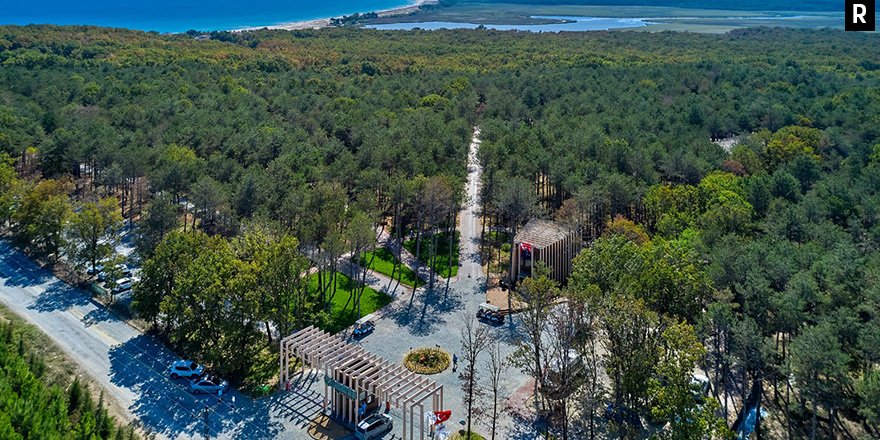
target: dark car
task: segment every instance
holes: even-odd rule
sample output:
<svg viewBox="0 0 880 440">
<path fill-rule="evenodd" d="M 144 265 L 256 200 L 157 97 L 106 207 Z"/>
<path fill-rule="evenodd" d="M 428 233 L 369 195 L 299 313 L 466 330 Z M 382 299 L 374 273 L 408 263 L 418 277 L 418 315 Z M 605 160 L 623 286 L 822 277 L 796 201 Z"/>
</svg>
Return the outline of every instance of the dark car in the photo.
<svg viewBox="0 0 880 440">
<path fill-rule="evenodd" d="M 373 321 L 374 317 L 372 314 L 366 316 L 361 318 L 356 322 L 352 331 L 352 336 L 355 338 L 361 338 L 371 333 L 375 330 L 375 325 Z"/>
<path fill-rule="evenodd" d="M 605 413 L 606 419 L 619 425 L 627 424 L 634 427 L 641 428 L 642 426 L 641 420 L 637 412 L 629 408 L 611 403 L 606 406 Z"/>
<path fill-rule="evenodd" d="M 491 324 L 499 325 L 504 323 L 505 317 L 500 308 L 491 304 L 483 303 L 477 311 L 476 315 L 479 320 L 487 322 Z"/>
</svg>

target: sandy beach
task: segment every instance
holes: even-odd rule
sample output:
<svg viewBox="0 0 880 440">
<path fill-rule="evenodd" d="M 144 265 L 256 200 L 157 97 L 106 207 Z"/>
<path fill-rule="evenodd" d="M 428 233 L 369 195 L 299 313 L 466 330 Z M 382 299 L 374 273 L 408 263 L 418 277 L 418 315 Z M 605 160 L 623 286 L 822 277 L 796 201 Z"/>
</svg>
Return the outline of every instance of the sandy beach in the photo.
<svg viewBox="0 0 880 440">
<path fill-rule="evenodd" d="M 235 32 L 263 29 L 302 30 L 300 29 L 316 29 L 329 26 L 332 18 L 343 18 L 341 16 L 283 23 L 272 25 L 244 28 L 235 30 Z M 411 4 L 399 7 L 376 11 L 371 11 L 377 13 L 379 17 L 387 17 L 405 15 L 415 12 L 420 6 L 430 4 L 436 4 L 439 0 L 414 0 Z"/>
</svg>

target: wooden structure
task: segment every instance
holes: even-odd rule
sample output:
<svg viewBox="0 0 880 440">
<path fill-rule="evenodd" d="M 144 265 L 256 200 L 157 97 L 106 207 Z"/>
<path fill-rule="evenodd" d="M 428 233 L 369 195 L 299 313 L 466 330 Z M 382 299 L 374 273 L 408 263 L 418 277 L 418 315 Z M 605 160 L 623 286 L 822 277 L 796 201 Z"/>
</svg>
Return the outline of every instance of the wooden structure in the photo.
<svg viewBox="0 0 880 440">
<path fill-rule="evenodd" d="M 531 219 L 516 235 L 514 239 L 514 245 L 511 251 L 511 263 L 510 272 L 512 281 L 516 282 L 524 278 L 533 276 L 535 264 L 542 261 L 550 270 L 550 277 L 561 284 L 565 284 L 572 269 L 572 260 L 583 247 L 582 241 L 576 232 L 556 222 L 540 219 Z"/>
<path fill-rule="evenodd" d="M 280 386 L 282 390 L 290 388 L 291 369 L 301 365 L 303 375 L 307 365 L 323 374 L 324 389 L 323 412 L 352 427 L 356 426 L 360 421 L 373 411 L 383 411 L 392 407 L 401 409 L 403 424 L 403 439 L 415 439 L 415 420 L 419 421 L 419 440 L 425 440 L 425 401 L 430 399 L 431 411 L 440 411 L 443 406 L 443 386 L 414 373 L 398 363 L 389 361 L 368 352 L 361 347 L 347 343 L 342 336 L 331 334 L 310 326 L 280 340 Z"/>
</svg>

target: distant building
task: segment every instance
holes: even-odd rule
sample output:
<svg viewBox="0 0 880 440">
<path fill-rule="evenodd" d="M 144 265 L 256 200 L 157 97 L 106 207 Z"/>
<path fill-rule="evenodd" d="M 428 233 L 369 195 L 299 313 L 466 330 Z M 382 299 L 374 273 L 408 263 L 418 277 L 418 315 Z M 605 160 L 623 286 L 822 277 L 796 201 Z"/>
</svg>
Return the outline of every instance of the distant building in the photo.
<svg viewBox="0 0 880 440">
<path fill-rule="evenodd" d="M 535 264 L 542 261 L 550 270 L 550 277 L 561 284 L 565 284 L 572 269 L 572 260 L 583 247 L 582 240 L 575 231 L 559 223 L 541 219 L 532 219 L 516 234 L 511 252 L 511 277 L 514 282 L 533 276 Z"/>
</svg>

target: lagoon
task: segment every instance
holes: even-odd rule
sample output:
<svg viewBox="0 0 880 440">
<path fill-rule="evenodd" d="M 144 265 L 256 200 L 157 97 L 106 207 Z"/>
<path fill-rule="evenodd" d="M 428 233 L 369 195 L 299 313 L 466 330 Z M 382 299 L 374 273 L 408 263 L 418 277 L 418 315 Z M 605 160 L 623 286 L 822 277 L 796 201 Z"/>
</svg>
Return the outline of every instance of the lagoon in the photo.
<svg viewBox="0 0 880 440">
<path fill-rule="evenodd" d="M 425 30 L 448 29 L 472 29 L 482 26 L 489 29 L 500 30 L 514 30 L 534 32 L 592 31 L 643 27 L 653 23 L 641 18 L 620 18 L 598 17 L 568 16 L 531 16 L 532 19 L 539 19 L 561 21 L 557 23 L 535 24 L 510 24 L 506 25 L 496 24 L 483 24 L 433 21 L 425 22 L 393 23 L 386 24 L 368 25 L 369 28 L 384 30 L 404 30 L 421 29 Z"/>
<path fill-rule="evenodd" d="M 409 0 L 164 0 L 0 0 L 0 25 L 12 24 L 21 25 L 31 24 L 84 25 L 93 25 L 163 32 L 184 32 L 191 29 L 203 31 L 218 30 L 229 30 L 272 25 L 388 9 L 407 5 Z"/>
</svg>

